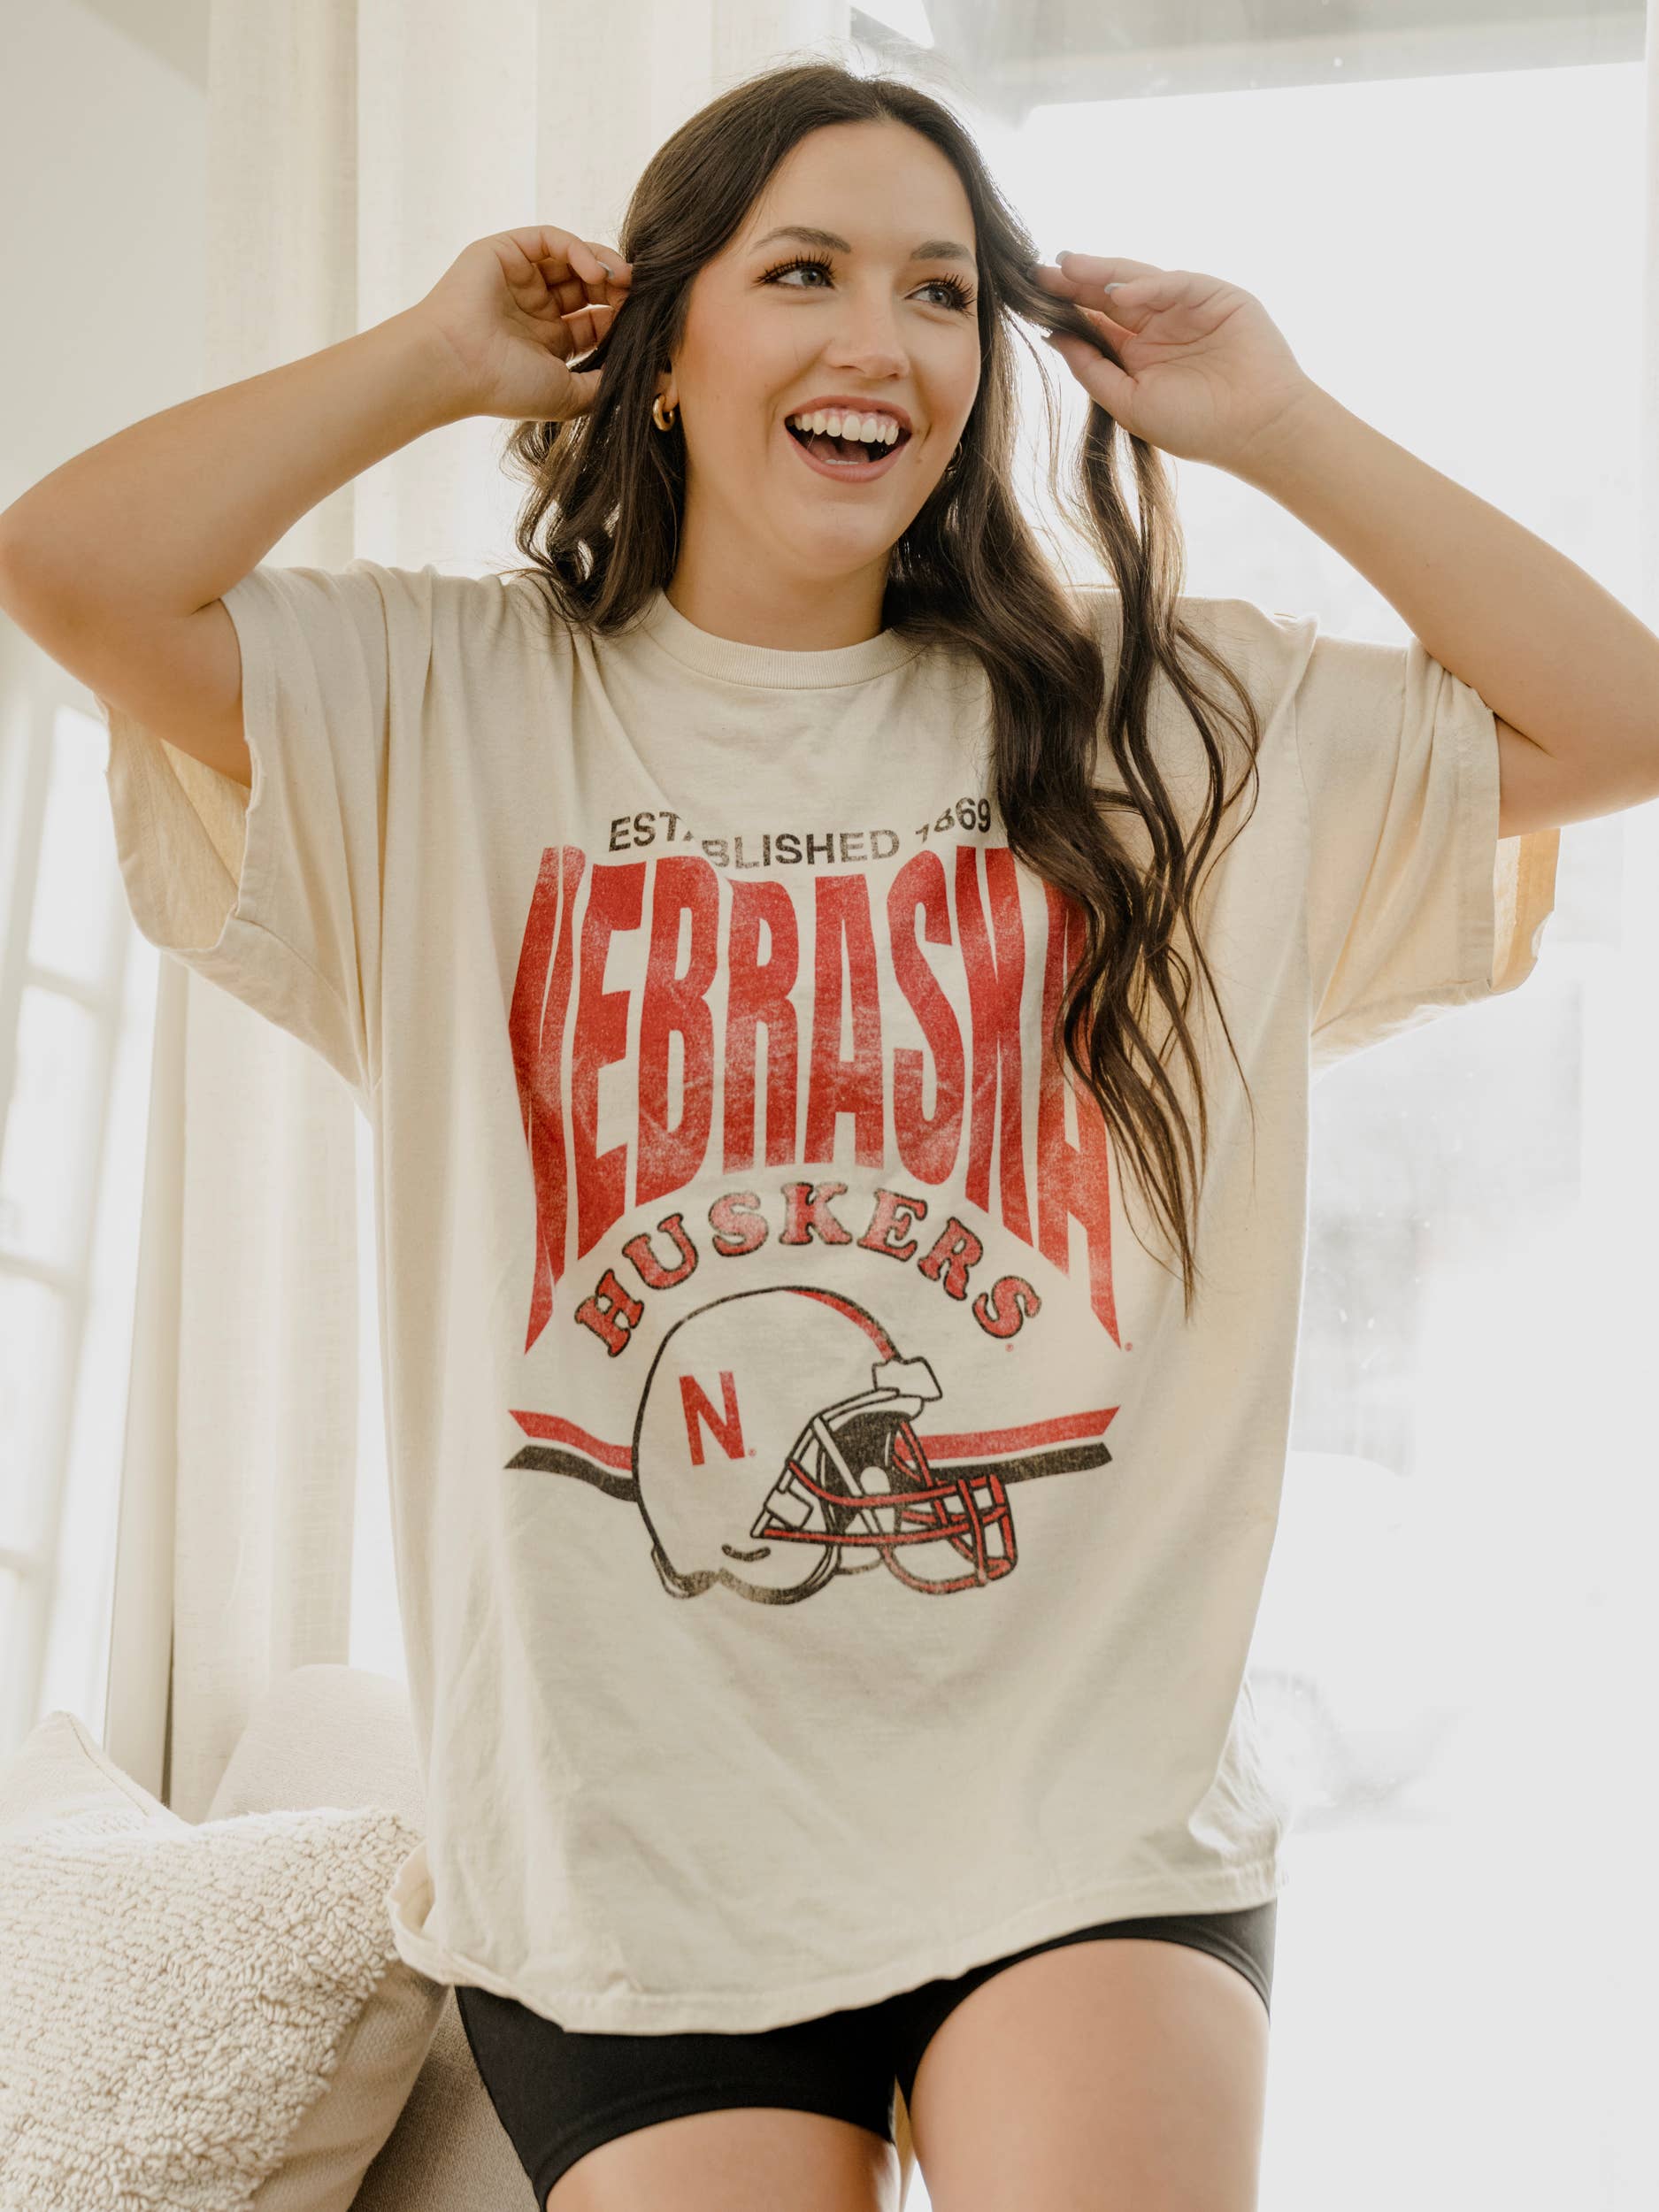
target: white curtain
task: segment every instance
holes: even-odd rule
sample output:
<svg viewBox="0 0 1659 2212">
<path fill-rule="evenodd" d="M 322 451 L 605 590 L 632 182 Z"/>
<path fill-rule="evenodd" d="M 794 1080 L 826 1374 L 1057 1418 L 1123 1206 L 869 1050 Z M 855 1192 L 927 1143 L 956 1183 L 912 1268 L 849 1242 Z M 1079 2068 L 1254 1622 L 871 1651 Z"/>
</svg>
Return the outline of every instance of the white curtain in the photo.
<svg viewBox="0 0 1659 2212">
<path fill-rule="evenodd" d="M 252 1702 L 270 1678 L 302 1663 L 348 1659 L 358 1427 L 358 1275 L 375 1263 L 357 1241 L 357 1115 L 349 1092 L 314 1055 L 174 961 L 161 963 L 143 1218 L 111 1635 L 106 1743 L 114 1759 L 189 1821 L 203 1818 Z M 542 221 L 613 243 L 634 181 L 655 146 L 715 92 L 787 54 L 849 54 L 847 0 L 626 0 L 600 9 L 555 0 L 213 0 L 209 84 L 207 388 L 216 388 L 330 345 L 414 303 L 473 237 Z M 498 469 L 503 423 L 479 419 L 419 439 L 318 506 L 265 558 L 339 568 L 354 557 L 476 570 L 511 564 L 514 486 Z"/>
</svg>

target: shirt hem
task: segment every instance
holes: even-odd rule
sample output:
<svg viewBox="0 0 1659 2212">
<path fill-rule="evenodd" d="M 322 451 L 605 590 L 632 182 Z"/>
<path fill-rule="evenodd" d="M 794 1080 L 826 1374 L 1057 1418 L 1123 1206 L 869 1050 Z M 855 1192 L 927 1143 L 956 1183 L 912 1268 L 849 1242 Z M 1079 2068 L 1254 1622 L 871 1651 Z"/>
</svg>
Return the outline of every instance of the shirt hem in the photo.
<svg viewBox="0 0 1659 2212">
<path fill-rule="evenodd" d="M 1273 1901 L 1287 1884 L 1282 1856 L 1271 1856 L 1206 1877 L 1176 1878 L 1160 1874 L 1140 1881 L 1094 1885 L 1048 1898 L 974 1933 L 926 1947 L 907 1958 L 780 1991 L 628 1992 L 604 1995 L 550 1986 L 531 1974 L 511 1979 L 487 1965 L 417 1934 L 393 1911 L 395 1938 L 400 1955 L 436 1981 L 477 1986 L 514 2001 L 571 2032 L 614 2033 L 760 2032 L 843 2009 L 866 2007 L 934 1979 L 956 1978 L 983 1963 L 1084 1926 L 1111 1919 L 1245 1909 Z"/>
</svg>

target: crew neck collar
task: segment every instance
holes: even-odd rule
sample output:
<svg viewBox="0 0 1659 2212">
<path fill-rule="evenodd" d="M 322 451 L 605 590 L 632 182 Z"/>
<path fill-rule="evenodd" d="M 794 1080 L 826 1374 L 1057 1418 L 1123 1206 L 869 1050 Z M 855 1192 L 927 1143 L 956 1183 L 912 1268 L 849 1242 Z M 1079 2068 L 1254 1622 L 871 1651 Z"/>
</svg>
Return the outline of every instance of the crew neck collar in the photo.
<svg viewBox="0 0 1659 2212">
<path fill-rule="evenodd" d="M 639 620 L 641 632 L 672 657 L 703 674 L 735 684 L 788 688 L 826 687 L 859 682 L 893 671 L 918 656 L 923 644 L 889 627 L 866 640 L 840 648 L 804 650 L 766 648 L 723 638 L 695 626 L 672 605 L 664 590 L 658 588 Z"/>
</svg>

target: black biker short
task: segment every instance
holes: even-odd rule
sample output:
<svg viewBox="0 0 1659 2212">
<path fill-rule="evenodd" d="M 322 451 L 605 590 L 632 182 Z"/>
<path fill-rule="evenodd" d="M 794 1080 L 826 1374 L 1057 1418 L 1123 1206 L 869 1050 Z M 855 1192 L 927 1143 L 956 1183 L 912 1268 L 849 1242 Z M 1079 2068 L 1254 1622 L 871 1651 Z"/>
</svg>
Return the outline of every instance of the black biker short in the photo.
<svg viewBox="0 0 1659 2212">
<path fill-rule="evenodd" d="M 1118 1937 L 1150 1938 L 1194 1946 L 1233 1966 L 1252 1983 L 1270 2013 L 1277 1901 L 1247 1909 L 1114 1920 L 1078 1929 L 972 1968 L 960 1976 L 931 1981 L 873 2003 L 761 2032 L 624 2034 L 568 2031 L 516 2001 L 476 1986 L 457 1985 L 454 1993 L 475 2064 L 543 2210 L 554 2184 L 577 2160 L 608 2139 L 661 2121 L 704 2110 L 749 2106 L 783 2107 L 849 2120 L 894 2140 L 895 2084 L 909 2101 L 925 2047 L 953 2007 L 982 1981 L 1014 1962 L 1071 1942 Z"/>
</svg>

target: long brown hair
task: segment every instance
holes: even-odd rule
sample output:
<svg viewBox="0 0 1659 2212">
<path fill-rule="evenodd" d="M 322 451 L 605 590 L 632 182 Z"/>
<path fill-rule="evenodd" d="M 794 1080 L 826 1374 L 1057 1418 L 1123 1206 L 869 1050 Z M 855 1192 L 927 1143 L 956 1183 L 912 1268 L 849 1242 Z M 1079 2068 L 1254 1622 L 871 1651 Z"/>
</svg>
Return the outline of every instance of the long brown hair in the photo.
<svg viewBox="0 0 1659 2212">
<path fill-rule="evenodd" d="M 1172 492 L 1157 449 L 1129 436 L 1141 514 L 1138 529 L 1117 483 L 1118 425 L 1096 403 L 1065 477 L 1048 349 L 1031 345 L 1018 324 L 1071 332 L 1118 358 L 1082 312 L 1037 284 L 1035 243 L 996 187 L 969 132 L 947 106 L 907 81 L 810 60 L 776 66 L 734 85 L 689 118 L 658 149 L 639 178 L 616 242 L 633 269 L 626 308 L 579 365 L 604 370 L 591 410 L 565 422 L 523 421 L 509 433 L 503 461 L 532 487 L 517 520 L 516 543 L 561 621 L 607 633 L 624 627 L 674 574 L 685 487 L 683 431 L 658 432 L 650 417 L 657 373 L 679 347 L 695 273 L 733 237 L 781 159 L 810 131 L 841 123 L 891 119 L 917 130 L 952 162 L 972 206 L 977 256 L 981 379 L 956 456 L 890 554 L 883 626 L 977 655 L 989 683 L 994 793 L 1012 855 L 1080 909 L 1082 949 L 1064 984 L 1049 1045 L 1086 1084 L 1165 1222 L 1179 1255 L 1185 1317 L 1191 1318 L 1198 1267 L 1186 1174 L 1202 1174 L 1210 1139 L 1202 1078 L 1185 1017 L 1194 976 L 1174 940 L 1183 928 L 1213 993 L 1193 909 L 1201 872 L 1236 789 L 1224 792 L 1222 755 L 1177 648 L 1187 646 L 1228 682 L 1241 703 L 1242 726 L 1215 710 L 1245 745 L 1253 780 L 1261 728 L 1248 691 L 1177 613 L 1187 557 Z M 1018 410 L 1012 342 L 1017 334 L 1041 367 L 1050 495 L 1110 571 L 1119 603 L 1121 641 L 1109 696 L 1102 647 L 1020 506 L 1013 485 Z M 1208 761 L 1208 800 L 1185 833 L 1147 739 L 1147 695 L 1162 670 L 1194 719 Z M 1199 1125 L 1199 1160 L 1169 1071 L 1140 1024 L 1151 994 L 1164 1007 L 1193 1080 Z M 1128 813 L 1150 841 L 1149 866 L 1133 860 L 1113 816 Z M 1104 789 L 1094 781 L 1103 739 L 1125 788 Z"/>
</svg>

